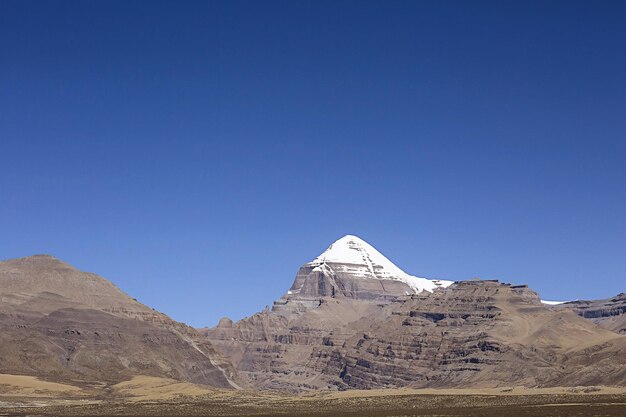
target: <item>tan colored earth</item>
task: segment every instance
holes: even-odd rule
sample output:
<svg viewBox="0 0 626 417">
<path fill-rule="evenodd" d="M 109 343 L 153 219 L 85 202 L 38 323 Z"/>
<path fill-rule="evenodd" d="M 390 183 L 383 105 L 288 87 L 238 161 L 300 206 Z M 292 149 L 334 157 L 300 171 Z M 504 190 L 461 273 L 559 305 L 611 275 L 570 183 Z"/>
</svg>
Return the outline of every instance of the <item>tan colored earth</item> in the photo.
<svg viewBox="0 0 626 417">
<path fill-rule="evenodd" d="M 475 389 L 422 389 L 356 390 L 341 392 L 312 392 L 298 395 L 276 392 L 242 391 L 211 389 L 204 386 L 162 378 L 139 376 L 118 384 L 97 386 L 83 386 L 53 383 L 36 378 L 2 374 L 0 378 L 0 415 L 7 416 L 202 416 L 372 416 L 473 416 L 543 417 L 548 416 L 622 417 L 626 407 L 626 388 L 610 387 L 573 387 L 533 388 L 514 387 Z"/>
</svg>

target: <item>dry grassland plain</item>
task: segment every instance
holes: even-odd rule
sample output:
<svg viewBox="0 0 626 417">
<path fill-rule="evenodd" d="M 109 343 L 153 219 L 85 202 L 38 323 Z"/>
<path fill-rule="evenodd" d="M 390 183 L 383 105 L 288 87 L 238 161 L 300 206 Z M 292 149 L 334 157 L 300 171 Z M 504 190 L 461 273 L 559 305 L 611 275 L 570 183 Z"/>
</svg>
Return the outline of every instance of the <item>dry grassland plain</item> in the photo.
<svg viewBox="0 0 626 417">
<path fill-rule="evenodd" d="M 147 417 L 204 416 L 254 416 L 258 417 L 299 416 L 321 417 L 350 416 L 380 417 L 391 416 L 525 417 L 626 417 L 626 388 L 605 387 L 532 389 L 518 387 L 494 389 L 465 389 L 445 390 L 431 389 L 415 390 L 407 389 L 309 393 L 294 395 L 287 393 L 214 390 L 202 386 L 160 378 L 140 376 L 115 385 L 83 384 L 70 385 L 40 380 L 31 376 L 0 375 L 0 416 L 74 416 L 143 416 Z"/>
</svg>

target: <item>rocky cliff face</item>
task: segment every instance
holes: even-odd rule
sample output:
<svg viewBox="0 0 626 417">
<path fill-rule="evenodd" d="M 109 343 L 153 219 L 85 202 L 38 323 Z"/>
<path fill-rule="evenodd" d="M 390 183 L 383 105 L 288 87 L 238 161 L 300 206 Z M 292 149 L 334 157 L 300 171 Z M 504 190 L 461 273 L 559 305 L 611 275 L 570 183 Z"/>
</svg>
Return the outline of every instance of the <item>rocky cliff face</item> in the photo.
<svg viewBox="0 0 626 417">
<path fill-rule="evenodd" d="M 235 323 L 223 319 L 218 326 L 206 331 L 208 339 L 216 350 L 231 361 L 240 375 L 245 378 L 252 386 L 263 389 L 282 389 L 291 390 L 327 388 L 331 385 L 322 376 L 320 371 L 310 366 L 310 360 L 316 348 L 329 343 L 329 334 L 339 335 L 348 330 L 351 323 L 380 309 L 378 304 L 366 301 L 343 299 L 322 298 L 317 300 L 315 306 L 298 305 L 300 309 L 282 309 L 272 311 L 268 309 Z"/>
<path fill-rule="evenodd" d="M 514 286 L 488 281 L 468 281 L 455 284 L 447 290 L 423 295 L 413 295 L 404 300 L 397 300 L 379 311 L 349 325 L 352 332 L 339 335 L 330 334 L 325 345 L 314 350 L 311 359 L 313 366 L 326 376 L 335 376 L 335 380 L 327 379 L 340 388 L 424 387 L 504 386 L 513 384 L 531 386 L 559 385 L 563 379 L 563 369 L 567 362 L 572 373 L 578 360 L 587 355 L 578 349 L 583 345 L 601 346 L 621 338 L 618 349 L 624 349 L 626 340 L 583 320 L 569 312 L 553 312 L 541 305 L 538 295 L 524 286 Z M 579 369 L 581 380 L 589 376 L 589 372 Z M 611 365 L 616 372 L 620 366 Z"/>
<path fill-rule="evenodd" d="M 334 242 L 324 253 L 301 268 L 288 292 L 270 308 L 235 323 L 223 318 L 217 327 L 201 332 L 142 305 L 99 276 L 82 272 L 50 256 L 37 256 L 0 262 L 0 373 L 27 374 L 60 381 L 77 380 L 92 383 L 114 383 L 138 375 L 160 376 L 223 387 L 277 388 L 290 390 L 416 387 L 626 385 L 626 337 L 623 333 L 626 299 L 623 294 L 608 300 L 584 301 L 554 306 L 544 306 L 535 292 L 525 286 L 478 280 L 452 283 L 415 277 L 405 273 L 365 242 L 351 235 Z"/>
<path fill-rule="evenodd" d="M 621 293 L 614 297 L 602 300 L 582 300 L 570 302 L 558 305 L 553 308 L 558 309 L 567 309 L 575 312 L 579 315 L 596 323 L 605 328 L 621 334 L 626 334 L 626 293 Z"/>
<path fill-rule="evenodd" d="M 308 362 L 316 347 L 329 343 L 329 334 L 341 334 L 351 323 L 379 310 L 394 300 L 407 295 L 439 290 L 450 285 L 450 281 L 429 280 L 408 275 L 367 243 L 355 236 L 348 235 L 335 242 L 318 257 L 300 268 L 289 291 L 269 309 L 235 323 L 223 319 L 217 327 L 206 331 L 208 339 L 218 352 L 230 359 L 240 375 L 245 376 L 252 385 L 261 388 L 300 389 L 330 387 L 330 383 L 320 376 L 320 371 L 309 366 Z"/>
<path fill-rule="evenodd" d="M 470 281 L 455 283 L 423 280 L 406 274 L 361 240 L 348 235 L 334 244 L 321 256 L 301 267 L 290 290 L 273 307 L 236 323 L 225 319 L 215 328 L 207 330 L 207 337 L 218 351 L 232 360 L 235 367 L 254 387 L 299 390 L 326 388 L 335 389 L 396 387 L 448 387 L 525 385 L 534 386 L 602 384 L 626 384 L 626 338 L 582 318 L 570 311 L 548 307 L 542 304 L 538 295 L 524 285 L 515 286 L 494 281 Z"/>
<path fill-rule="evenodd" d="M 75 379 L 87 381 L 118 382 L 137 374 L 167 377 L 222 387 L 231 387 L 236 376 L 233 367 L 217 353 L 206 339 L 195 330 L 139 303 L 121 291 L 108 281 L 94 274 L 82 272 L 51 256 L 39 255 L 31 257 L 0 262 L 0 373 L 25 374 L 60 380 Z"/>
</svg>

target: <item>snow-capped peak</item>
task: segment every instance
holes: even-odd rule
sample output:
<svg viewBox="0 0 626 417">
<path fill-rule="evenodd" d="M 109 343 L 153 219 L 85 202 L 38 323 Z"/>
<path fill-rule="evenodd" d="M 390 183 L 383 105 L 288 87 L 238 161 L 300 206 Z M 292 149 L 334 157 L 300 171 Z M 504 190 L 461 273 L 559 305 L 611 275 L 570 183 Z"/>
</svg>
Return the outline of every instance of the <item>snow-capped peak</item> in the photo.
<svg viewBox="0 0 626 417">
<path fill-rule="evenodd" d="M 314 260 L 309 264 L 316 267 L 325 268 L 329 264 L 334 264 L 331 268 L 362 278 L 371 278 L 403 281 L 417 293 L 425 290 L 431 292 L 438 287 L 446 287 L 452 284 L 452 281 L 436 280 L 430 280 L 413 276 L 406 273 L 398 267 L 372 246 L 355 235 L 346 235 L 336 241 Z"/>
<path fill-rule="evenodd" d="M 313 261 L 321 263 L 328 262 L 361 265 L 365 265 L 374 264 L 382 267 L 384 273 L 400 276 L 407 274 L 399 268 L 373 247 L 363 240 L 353 235 L 346 235 L 333 243 L 320 255 Z"/>
</svg>

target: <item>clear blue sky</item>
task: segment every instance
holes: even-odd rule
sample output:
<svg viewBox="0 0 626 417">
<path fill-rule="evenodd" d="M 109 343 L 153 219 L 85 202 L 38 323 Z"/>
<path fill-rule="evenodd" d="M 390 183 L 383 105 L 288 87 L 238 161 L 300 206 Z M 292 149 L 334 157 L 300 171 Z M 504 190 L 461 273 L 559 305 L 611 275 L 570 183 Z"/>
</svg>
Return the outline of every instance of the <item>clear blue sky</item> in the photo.
<svg viewBox="0 0 626 417">
<path fill-rule="evenodd" d="M 508 2 L 368 2 L 306 1 L 268 2 L 0 1 L 0 259 L 48 252 L 80 268 L 101 274 L 141 301 L 195 326 L 212 325 L 223 315 L 238 319 L 263 308 L 288 290 L 299 266 L 317 256 L 335 239 L 349 233 L 363 237 L 402 268 L 415 275 L 457 280 L 479 277 L 529 284 L 547 299 L 605 298 L 626 289 L 626 2 Z"/>
</svg>

